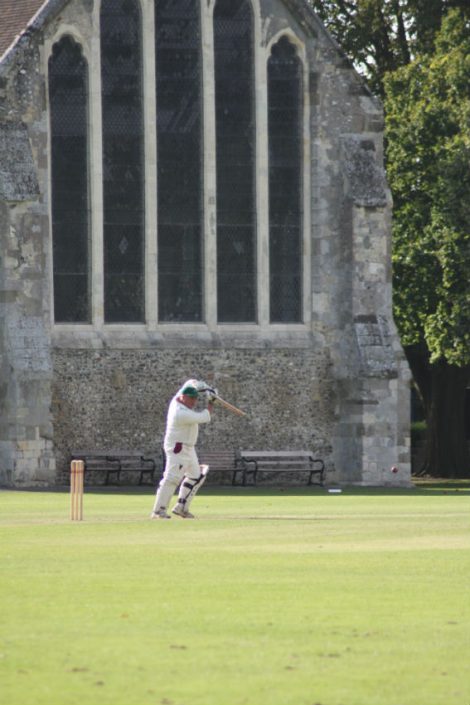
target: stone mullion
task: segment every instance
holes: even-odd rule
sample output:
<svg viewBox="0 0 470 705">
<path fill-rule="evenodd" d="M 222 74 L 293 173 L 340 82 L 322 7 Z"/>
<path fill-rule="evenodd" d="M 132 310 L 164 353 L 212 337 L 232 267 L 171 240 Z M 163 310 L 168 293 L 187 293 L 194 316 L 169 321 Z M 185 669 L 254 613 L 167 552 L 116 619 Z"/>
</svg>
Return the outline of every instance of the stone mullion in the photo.
<svg viewBox="0 0 470 705">
<path fill-rule="evenodd" d="M 204 318 L 209 330 L 214 330 L 217 324 L 217 264 L 216 247 L 217 225 L 216 190 L 216 142 L 214 64 L 213 9 L 213 2 L 208 5 L 201 3 L 201 29 L 203 80 L 203 141 L 204 177 L 203 181 L 204 235 L 203 255 L 204 271 Z"/>
<path fill-rule="evenodd" d="M 156 126 L 156 82 L 155 59 L 154 22 L 154 0 L 144 0 L 143 5 L 142 19 L 143 63 L 144 143 L 145 167 L 145 306 L 147 327 L 154 331 L 158 324 L 158 318 L 157 243 L 157 163 Z"/>
<path fill-rule="evenodd" d="M 96 29 L 91 39 L 91 50 L 89 80 L 89 143 L 90 165 L 90 207 L 92 216 L 90 225 L 91 233 L 91 290 L 92 324 L 95 329 L 102 329 L 104 324 L 104 263 L 103 240 L 103 159 L 101 85 L 101 51 L 99 10 L 95 9 L 94 25 Z"/>
<path fill-rule="evenodd" d="M 301 227 L 302 249 L 302 323 L 310 325 L 312 317 L 311 315 L 312 307 L 311 275 L 312 239 L 313 235 L 312 228 L 312 216 L 311 209 L 312 205 L 311 162 L 311 132 L 315 125 L 311 123 L 309 69 L 304 46 L 299 53 L 302 62 L 303 76 L 303 119 L 302 132 L 303 136 L 302 167 L 302 216 Z"/>
<path fill-rule="evenodd" d="M 255 89 L 256 101 L 255 119 L 256 123 L 255 176 L 257 217 L 256 238 L 257 266 L 256 270 L 257 282 L 257 321 L 262 328 L 267 328 L 269 324 L 269 187 L 268 136 L 268 102 L 267 79 L 267 64 L 269 56 L 269 51 L 261 50 L 261 41 L 260 30 L 257 13 L 255 13 L 254 32 Z"/>
</svg>

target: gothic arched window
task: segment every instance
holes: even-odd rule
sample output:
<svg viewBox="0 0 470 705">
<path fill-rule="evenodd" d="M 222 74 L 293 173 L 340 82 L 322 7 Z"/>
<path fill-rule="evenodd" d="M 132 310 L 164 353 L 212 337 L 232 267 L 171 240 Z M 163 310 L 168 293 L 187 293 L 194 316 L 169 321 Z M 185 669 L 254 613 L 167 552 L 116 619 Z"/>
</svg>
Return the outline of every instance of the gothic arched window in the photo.
<svg viewBox="0 0 470 705">
<path fill-rule="evenodd" d="M 202 321 L 203 298 L 202 293 L 203 268 L 202 263 L 203 178 L 202 163 L 202 88 L 200 6 L 199 0 L 158 0 L 155 4 L 157 135 L 157 172 L 158 204 L 157 211 L 158 245 L 159 317 L 160 321 L 193 322 Z"/>
<path fill-rule="evenodd" d="M 91 317 L 90 276 L 90 211 L 88 181 L 88 67 L 80 45 L 67 35 L 54 45 L 49 62 L 48 80 L 49 84 L 51 145 L 51 166 L 53 262 L 54 318 L 56 323 L 89 323 Z"/>
<path fill-rule="evenodd" d="M 216 141 L 217 218 L 217 287 L 218 321 L 223 322 L 254 322 L 256 318 L 256 224 L 255 169 L 254 60 L 253 17 L 251 3 L 247 0 L 217 0 L 214 11 L 214 53 L 215 75 Z"/>
<path fill-rule="evenodd" d="M 302 318 L 302 116 L 303 109 L 302 92 L 302 65 L 294 46 L 286 37 L 282 37 L 273 47 L 268 63 L 268 128 L 269 150 L 269 259 L 270 281 L 270 319 L 272 323 L 300 322 Z"/>
<path fill-rule="evenodd" d="M 138 0 L 103 0 L 100 15 L 102 103 L 103 183 L 104 296 L 105 323 L 128 322 L 143 322 L 145 317 L 144 294 L 145 223 L 144 210 L 144 141 L 143 122 L 141 14 Z"/>
</svg>

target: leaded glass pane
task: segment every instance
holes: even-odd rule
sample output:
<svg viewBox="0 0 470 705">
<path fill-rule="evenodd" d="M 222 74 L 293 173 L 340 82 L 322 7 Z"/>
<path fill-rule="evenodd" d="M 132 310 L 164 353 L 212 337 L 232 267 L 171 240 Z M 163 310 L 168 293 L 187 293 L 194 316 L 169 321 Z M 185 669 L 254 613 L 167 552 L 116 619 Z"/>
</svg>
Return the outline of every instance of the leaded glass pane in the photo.
<svg viewBox="0 0 470 705">
<path fill-rule="evenodd" d="M 155 6 L 156 66 L 157 88 L 157 151 L 158 199 L 158 247 L 159 317 L 160 321 L 187 322 L 202 321 L 202 187 L 203 183 L 202 164 L 202 92 L 200 12 L 199 0 L 157 0 Z"/>
<path fill-rule="evenodd" d="M 88 150 L 87 106 L 88 100 L 88 68 L 80 46 L 70 37 L 65 37 L 55 45 L 49 61 L 49 84 L 51 152 L 52 216 L 54 296 L 54 318 L 57 323 L 69 323 L 90 322 L 89 231 Z"/>
<path fill-rule="evenodd" d="M 217 280 L 218 320 L 222 322 L 254 322 L 256 317 L 256 298 L 255 171 L 254 67 L 253 44 L 253 22 L 251 6 L 249 0 L 217 0 L 214 12 L 215 79 L 217 174 Z"/>
<path fill-rule="evenodd" d="M 300 322 L 302 317 L 301 305 L 302 297 L 301 233 L 302 221 L 302 67 L 294 46 L 284 37 L 274 46 L 268 64 L 268 125 L 269 147 L 269 211 L 270 233 L 269 255 L 270 277 L 270 322 Z"/>
<path fill-rule="evenodd" d="M 104 282 L 105 318 L 106 323 L 129 322 L 143 322 L 145 317 L 144 302 L 144 171 L 143 146 L 142 54 L 141 19 L 138 0 L 103 0 L 101 8 L 101 66 L 102 88 L 103 152 L 103 200 Z"/>
</svg>

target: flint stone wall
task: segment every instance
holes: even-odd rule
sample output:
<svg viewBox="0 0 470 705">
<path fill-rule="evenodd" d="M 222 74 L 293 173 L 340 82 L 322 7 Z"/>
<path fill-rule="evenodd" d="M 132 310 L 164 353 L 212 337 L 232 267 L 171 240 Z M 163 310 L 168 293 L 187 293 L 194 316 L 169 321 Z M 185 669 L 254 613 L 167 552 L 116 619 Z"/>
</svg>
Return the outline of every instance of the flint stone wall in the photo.
<svg viewBox="0 0 470 705">
<path fill-rule="evenodd" d="M 216 386 L 223 397 L 246 412 L 247 417 L 238 417 L 219 406 L 215 409 L 211 423 L 200 427 L 198 449 L 284 448 L 313 448 L 328 461 L 331 470 L 331 448 L 326 440 L 331 436 L 336 400 L 329 370 L 330 363 L 325 352 L 308 349 L 299 350 L 285 349 L 271 351 L 230 349 L 195 351 L 173 349 L 157 350 L 128 350 L 76 351 L 55 349 L 54 354 L 53 412 L 58 478 L 62 482 L 67 480 L 70 451 L 76 449 L 142 448 L 159 462 L 168 403 L 180 384 L 190 377 L 201 378 Z M 230 475 L 226 474 L 216 479 L 231 481 Z"/>
</svg>

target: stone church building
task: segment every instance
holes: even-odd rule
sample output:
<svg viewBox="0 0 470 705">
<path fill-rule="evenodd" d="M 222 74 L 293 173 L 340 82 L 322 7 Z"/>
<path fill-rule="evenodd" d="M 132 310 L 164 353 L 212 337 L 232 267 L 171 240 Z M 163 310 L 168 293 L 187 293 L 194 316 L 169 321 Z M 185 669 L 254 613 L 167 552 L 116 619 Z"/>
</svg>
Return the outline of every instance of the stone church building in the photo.
<svg viewBox="0 0 470 705">
<path fill-rule="evenodd" d="M 220 408 L 200 434 L 200 449 L 314 449 L 327 465 L 327 482 L 379 485 L 409 483 L 409 373 L 392 319 L 391 282 L 391 199 L 383 167 L 383 110 L 305 0 L 3 0 L 0 27 L 0 484 L 4 486 L 48 486 L 66 481 L 71 448 L 141 448 L 158 456 L 168 400 L 188 377 L 202 378 L 218 388 L 220 395 L 248 413 L 241 419 Z"/>
</svg>

